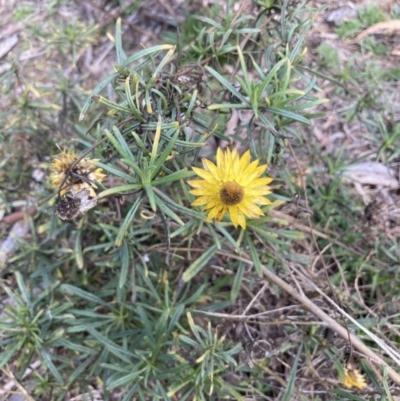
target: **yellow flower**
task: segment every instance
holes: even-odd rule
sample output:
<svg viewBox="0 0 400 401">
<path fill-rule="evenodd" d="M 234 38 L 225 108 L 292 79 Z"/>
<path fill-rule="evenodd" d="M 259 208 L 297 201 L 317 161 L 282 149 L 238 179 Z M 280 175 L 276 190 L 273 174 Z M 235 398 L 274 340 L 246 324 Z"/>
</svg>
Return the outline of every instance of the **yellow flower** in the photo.
<svg viewBox="0 0 400 401">
<path fill-rule="evenodd" d="M 250 163 L 250 151 L 245 152 L 241 158 L 236 149 L 232 150 L 228 149 L 225 152 L 218 147 L 216 158 L 216 165 L 207 159 L 203 159 L 203 163 L 204 169 L 193 167 L 194 172 L 203 179 L 187 181 L 194 188 L 189 192 L 198 197 L 191 205 L 196 206 L 205 205 L 204 209 L 209 211 L 207 218 L 208 221 L 214 219 L 219 222 L 227 212 L 236 228 L 239 224 L 244 230 L 246 227 L 246 217 L 251 218 L 258 218 L 264 215 L 262 210 L 256 205 L 266 205 L 272 202 L 263 196 L 271 193 L 270 188 L 268 185 L 273 179 L 269 177 L 260 178 L 266 169 L 268 165 L 258 165 L 259 160 L 257 159 Z"/>
<path fill-rule="evenodd" d="M 50 182 L 53 187 L 59 187 L 64 182 L 63 188 L 60 195 L 66 194 L 71 188 L 77 192 L 79 192 L 84 189 L 89 190 L 89 195 L 94 198 L 96 195 L 94 188 L 96 188 L 95 181 L 100 182 L 107 176 L 101 172 L 103 171 L 91 162 L 98 161 L 98 159 L 94 159 L 92 160 L 84 158 L 81 160 L 71 169 L 69 168 L 76 162 L 77 158 L 76 153 L 63 151 L 60 155 L 54 157 L 51 166 L 52 172 L 50 176 Z M 68 176 L 64 183 L 66 175 Z"/>
<path fill-rule="evenodd" d="M 349 362 L 345 364 L 344 369 L 344 375 L 341 379 L 342 382 L 346 388 L 351 388 L 355 387 L 359 389 L 363 389 L 367 386 L 364 375 L 361 374 L 359 370 L 356 366 Z"/>
</svg>

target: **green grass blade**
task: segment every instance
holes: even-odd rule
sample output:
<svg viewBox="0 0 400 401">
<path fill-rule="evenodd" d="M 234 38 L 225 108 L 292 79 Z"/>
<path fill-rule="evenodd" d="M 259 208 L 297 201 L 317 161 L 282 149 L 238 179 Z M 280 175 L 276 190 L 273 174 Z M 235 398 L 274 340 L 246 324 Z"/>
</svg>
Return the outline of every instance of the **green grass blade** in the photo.
<svg viewBox="0 0 400 401">
<path fill-rule="evenodd" d="M 295 359 L 293 365 L 291 373 L 289 379 L 287 383 L 287 386 L 283 395 L 281 399 L 281 401 L 291 401 L 293 395 L 295 382 L 297 374 L 297 368 L 302 350 L 303 346 L 303 344 L 301 344 L 298 351 Z"/>
</svg>

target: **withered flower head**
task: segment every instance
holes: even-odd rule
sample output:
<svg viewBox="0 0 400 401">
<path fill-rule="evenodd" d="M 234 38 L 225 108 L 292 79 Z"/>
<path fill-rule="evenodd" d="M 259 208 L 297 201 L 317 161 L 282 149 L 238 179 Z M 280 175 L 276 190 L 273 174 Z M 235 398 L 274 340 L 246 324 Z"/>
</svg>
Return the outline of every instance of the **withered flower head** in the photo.
<svg viewBox="0 0 400 401">
<path fill-rule="evenodd" d="M 90 194 L 89 190 L 84 188 L 77 193 L 72 187 L 63 198 L 56 204 L 55 208 L 55 212 L 58 218 L 66 222 L 74 223 L 82 218 L 86 212 L 97 205 L 98 199 L 97 197 L 93 198 L 89 198 Z"/>
<path fill-rule="evenodd" d="M 365 381 L 365 378 L 363 374 L 361 374 L 359 369 L 355 364 L 350 362 L 346 362 L 344 366 L 344 374 L 343 378 L 340 379 L 346 388 L 351 388 L 356 387 L 354 388 L 362 389 L 366 387 L 367 385 Z"/>
<path fill-rule="evenodd" d="M 93 160 L 84 158 L 81 160 L 74 166 L 74 164 L 77 160 L 77 155 L 73 152 L 64 151 L 59 155 L 54 157 L 51 166 L 52 172 L 50 176 L 50 181 L 52 186 L 57 188 L 64 182 L 63 188 L 60 193 L 60 195 L 64 195 L 70 189 L 74 189 L 76 193 L 77 193 L 83 189 L 87 189 L 91 197 L 95 197 L 96 193 L 94 189 L 96 186 L 95 181 L 101 182 L 106 176 L 101 168 L 99 168 L 91 162 L 98 161 L 98 159 L 93 159 Z"/>
</svg>

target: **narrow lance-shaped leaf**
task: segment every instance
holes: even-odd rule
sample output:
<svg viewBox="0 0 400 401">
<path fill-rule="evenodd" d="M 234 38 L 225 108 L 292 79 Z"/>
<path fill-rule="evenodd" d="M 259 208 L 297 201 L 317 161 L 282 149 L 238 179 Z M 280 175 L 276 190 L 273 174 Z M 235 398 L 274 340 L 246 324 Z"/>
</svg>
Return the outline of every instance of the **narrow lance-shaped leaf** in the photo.
<svg viewBox="0 0 400 401">
<path fill-rule="evenodd" d="M 210 67 L 206 66 L 206 70 L 218 80 L 221 84 L 221 85 L 227 89 L 235 96 L 244 103 L 248 103 L 248 102 L 245 96 L 244 96 L 228 81 L 220 74 L 216 71 Z"/>
<path fill-rule="evenodd" d="M 184 223 L 177 214 L 172 211 L 161 199 L 156 196 L 155 195 L 155 200 L 158 206 L 162 212 L 166 215 L 170 217 L 179 224 L 183 226 L 185 224 Z"/>
<path fill-rule="evenodd" d="M 292 397 L 294 389 L 295 382 L 297 374 L 297 367 L 300 359 L 301 353 L 303 347 L 303 343 L 302 342 L 299 348 L 295 359 L 293 365 L 289 379 L 284 393 L 281 400 L 284 401 L 288 401 L 292 400 Z"/>
<path fill-rule="evenodd" d="M 201 269 L 205 266 L 214 255 L 218 249 L 217 245 L 213 245 L 188 267 L 188 269 L 184 272 L 182 277 L 185 282 L 186 282 L 190 281 L 193 277 L 199 273 Z"/>
<path fill-rule="evenodd" d="M 128 157 L 133 160 L 135 160 L 135 159 L 129 147 L 122 134 L 118 128 L 117 126 L 113 126 L 112 129 L 116 138 L 121 146 L 124 150 L 126 157 Z"/>
<path fill-rule="evenodd" d="M 120 246 L 125 235 L 130 225 L 141 202 L 141 196 L 139 196 L 129 211 L 124 220 L 118 232 L 115 242 L 115 246 Z"/>
<path fill-rule="evenodd" d="M 125 67 L 134 62 L 140 59 L 153 54 L 160 52 L 164 50 L 169 50 L 174 47 L 173 45 L 165 44 L 161 45 L 159 45 L 148 48 L 140 51 L 127 58 L 120 66 Z"/>
<path fill-rule="evenodd" d="M 262 272 L 262 268 L 261 263 L 259 258 L 259 254 L 254 244 L 252 239 L 248 233 L 245 234 L 245 235 L 250 252 L 251 259 L 253 263 L 255 269 L 259 277 L 262 277 L 263 273 Z"/>
<path fill-rule="evenodd" d="M 122 245 L 119 250 L 119 254 L 121 263 L 121 268 L 119 278 L 119 288 L 122 288 L 125 284 L 127 280 L 129 264 L 129 251 L 128 246 L 126 240 L 123 240 Z"/>
<path fill-rule="evenodd" d="M 245 263 L 241 261 L 240 262 L 234 280 L 231 290 L 230 295 L 231 302 L 235 302 L 238 296 L 240 290 L 245 269 Z"/>
<path fill-rule="evenodd" d="M 85 114 L 88 109 L 89 108 L 92 101 L 93 96 L 97 95 L 111 82 L 118 76 L 118 73 L 113 73 L 107 77 L 98 84 L 94 88 L 82 107 L 81 112 L 79 117 L 79 121 L 83 120 L 85 118 Z"/>
<path fill-rule="evenodd" d="M 117 59 L 117 64 L 120 65 L 126 60 L 126 56 L 123 50 L 122 45 L 121 23 L 121 18 L 118 18 L 116 24 L 115 44 Z"/>
<path fill-rule="evenodd" d="M 180 130 L 176 128 L 175 133 L 172 137 L 170 137 L 168 145 L 166 146 L 164 150 L 154 163 L 152 167 L 152 171 L 149 179 L 153 179 L 154 177 L 160 169 L 166 160 L 170 155 L 180 132 Z"/>
</svg>

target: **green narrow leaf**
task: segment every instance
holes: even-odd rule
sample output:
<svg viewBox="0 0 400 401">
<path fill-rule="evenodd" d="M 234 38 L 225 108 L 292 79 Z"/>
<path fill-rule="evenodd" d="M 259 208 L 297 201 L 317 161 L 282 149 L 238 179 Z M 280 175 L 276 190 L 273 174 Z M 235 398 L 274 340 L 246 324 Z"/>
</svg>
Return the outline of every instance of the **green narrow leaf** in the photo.
<svg viewBox="0 0 400 401">
<path fill-rule="evenodd" d="M 138 399 L 141 401 L 145 401 L 146 399 L 143 394 L 140 387 L 139 388 L 137 383 L 135 383 L 126 394 L 122 400 L 120 401 L 130 401 L 135 398 L 133 398 L 135 394 L 138 394 Z M 141 374 L 144 370 L 143 368 L 142 370 L 137 373 Z M 112 388 L 112 385 L 114 384 L 110 384 L 110 388 Z M 116 387 L 120 387 L 119 383 Z M 115 383 L 117 384 L 118 379 Z"/>
<path fill-rule="evenodd" d="M 212 19 L 204 16 L 197 15 L 193 15 L 192 18 L 199 21 L 204 22 L 214 27 L 219 31 L 224 31 L 224 27 L 220 24 Z"/>
<path fill-rule="evenodd" d="M 152 181 L 152 186 L 156 186 L 164 184 L 171 183 L 178 180 L 185 179 L 189 178 L 194 176 L 196 174 L 192 171 L 188 171 L 186 167 L 185 168 L 179 171 L 164 176 L 160 178 L 158 178 Z"/>
<path fill-rule="evenodd" d="M 125 234 L 129 227 L 141 202 L 142 197 L 140 196 L 139 196 L 129 211 L 124 220 L 118 232 L 115 242 L 115 246 L 119 247 L 122 243 L 123 237 L 124 239 Z"/>
<path fill-rule="evenodd" d="M 188 107 L 185 113 L 185 115 L 186 119 L 190 119 L 193 110 L 196 104 L 197 96 L 198 92 L 197 88 L 193 93 L 191 97 L 191 99 Z"/>
<path fill-rule="evenodd" d="M 281 399 L 281 401 L 291 401 L 294 389 L 295 382 L 297 374 L 297 368 L 303 346 L 302 342 L 298 350 L 292 369 L 291 374 L 287 383 L 287 386 L 283 395 Z"/>
<path fill-rule="evenodd" d="M 359 401 L 366 401 L 366 399 L 358 396 L 348 391 L 346 391 L 342 389 L 337 388 L 335 389 L 329 390 L 333 393 L 337 394 L 341 396 L 346 397 L 346 401 L 348 400 Z"/>
<path fill-rule="evenodd" d="M 25 342 L 26 340 L 25 336 L 22 336 L 21 339 L 8 349 L 4 350 L 4 347 L 0 355 L 0 369 L 16 354 L 20 349 Z"/>
<path fill-rule="evenodd" d="M 103 335 L 90 326 L 89 327 L 88 325 L 87 330 L 93 337 L 99 341 L 101 345 L 107 349 L 107 350 L 130 365 L 132 362 L 132 360 L 126 356 L 134 357 L 134 353 L 133 355 L 129 350 L 125 349 L 118 345 L 114 343 L 108 338 Z"/>
<path fill-rule="evenodd" d="M 168 325 L 167 332 L 168 335 L 174 330 L 177 323 L 183 313 L 185 308 L 184 304 L 179 304 L 175 309 L 171 317 Z"/>
<path fill-rule="evenodd" d="M 105 128 L 104 133 L 107 137 L 111 143 L 114 147 L 116 151 L 120 154 L 120 156 L 124 158 L 129 159 L 129 155 L 126 154 L 124 149 L 119 142 L 111 132 L 107 129 L 106 130 Z"/>
<path fill-rule="evenodd" d="M 145 369 L 144 368 L 140 370 L 135 370 L 127 375 L 120 377 L 116 380 L 111 381 L 108 383 L 107 381 L 107 386 L 110 390 L 115 388 L 119 388 L 128 384 L 132 385 L 132 382 L 137 381 L 136 378 L 141 374 L 142 374 Z M 128 393 L 122 400 L 123 401 L 131 401 L 135 399 L 140 399 L 138 398 L 133 398 L 133 394 L 135 394 L 137 385 L 135 383 Z"/>
<path fill-rule="evenodd" d="M 190 312 L 188 310 L 187 315 L 187 317 L 189 325 L 193 333 L 200 344 L 204 346 L 205 344 L 200 334 L 199 329 L 196 325 Z M 198 347 L 198 343 L 197 345 L 192 339 L 190 339 L 189 343 L 196 344 L 196 348 Z M 187 341 L 189 340 L 188 337 L 181 335 L 180 338 L 185 338 L 186 342 Z"/>
<path fill-rule="evenodd" d="M 234 247 L 237 252 L 240 253 L 240 249 L 236 241 L 224 227 L 218 224 L 215 224 L 216 229 L 223 234 L 223 235 Z M 222 245 L 224 239 L 221 242 Z"/>
<path fill-rule="evenodd" d="M 97 304 L 100 304 L 109 308 L 109 303 L 103 300 L 97 296 L 89 292 L 83 290 L 77 287 L 73 286 L 69 284 L 62 284 L 60 287 L 61 291 L 68 292 L 70 292 L 79 297 L 87 300 L 88 301 L 93 302 Z"/>
<path fill-rule="evenodd" d="M 361 367 L 363 372 L 365 373 L 368 378 L 374 385 L 377 391 L 381 394 L 383 393 L 383 389 L 382 389 L 380 381 L 378 379 L 375 374 L 367 363 L 362 359 L 360 362 Z"/>
<path fill-rule="evenodd" d="M 79 344 L 75 342 L 70 341 L 65 338 L 58 338 L 56 341 L 51 343 L 51 346 L 58 347 L 62 346 L 63 347 L 75 351 L 73 352 L 77 352 L 84 353 L 90 355 L 97 355 L 97 351 L 92 348 L 86 347 Z"/>
<path fill-rule="evenodd" d="M 125 113 L 129 113 L 131 112 L 130 108 L 125 106 L 121 103 L 121 104 L 113 102 L 110 100 L 102 96 L 98 95 L 99 96 L 94 97 L 94 99 L 103 104 L 109 108 L 113 110 L 119 111 Z"/>
<path fill-rule="evenodd" d="M 308 20 L 302 22 L 298 27 L 297 29 L 301 32 L 296 43 L 293 48 L 290 55 L 290 62 L 293 63 L 297 57 L 301 54 L 301 52 L 304 47 L 304 42 L 311 25 L 312 20 L 310 19 L 306 19 Z"/>
<path fill-rule="evenodd" d="M 156 198 L 153 189 L 154 188 L 150 185 L 145 185 L 144 188 L 145 191 L 151 207 L 152 211 L 156 212 L 157 209 L 156 204 Z"/>
<path fill-rule="evenodd" d="M 266 89 L 272 79 L 276 74 L 279 69 L 286 63 L 289 61 L 285 58 L 284 58 L 274 65 L 274 66 L 268 73 L 265 77 L 260 85 L 259 90 L 259 95 L 261 98 L 261 96 Z"/>
<path fill-rule="evenodd" d="M 131 159 L 135 162 L 135 158 L 132 153 L 128 145 L 120 131 L 117 126 L 113 126 L 112 129 L 116 138 L 121 146 L 124 150 L 125 158 Z"/>
<path fill-rule="evenodd" d="M 296 113 L 282 109 L 275 108 L 271 107 L 266 107 L 265 110 L 270 112 L 284 117 L 295 121 L 301 122 L 307 125 L 310 125 L 310 121 L 306 118 Z"/>
<path fill-rule="evenodd" d="M 168 145 L 166 146 L 164 150 L 160 155 L 155 162 L 153 166 L 153 169 L 150 178 L 153 179 L 155 175 L 160 169 L 161 167 L 164 163 L 167 158 L 171 153 L 180 132 L 179 128 L 174 130 L 176 131 L 172 137 L 170 137 Z"/>
<path fill-rule="evenodd" d="M 125 180 L 127 180 L 129 182 L 135 181 L 135 178 L 131 175 L 125 173 L 117 169 L 110 165 L 95 161 L 91 161 L 91 163 L 114 175 L 124 179 Z"/>
<path fill-rule="evenodd" d="M 129 264 L 129 251 L 127 243 L 124 239 L 121 247 L 119 250 L 120 259 L 121 263 L 121 269 L 119 279 L 119 288 L 122 288 L 125 284 L 127 280 Z"/>
<path fill-rule="evenodd" d="M 164 57 L 158 64 L 153 74 L 152 73 L 152 78 L 150 79 L 149 84 L 152 85 L 152 84 L 158 75 L 171 58 L 176 48 L 176 46 L 174 46 L 170 48 L 167 53 Z"/>
<path fill-rule="evenodd" d="M 20 272 L 16 270 L 15 275 L 17 283 L 19 289 L 23 299 L 25 303 L 28 308 L 31 308 L 32 305 L 31 300 L 26 287 L 22 276 Z"/>
<path fill-rule="evenodd" d="M 231 290 L 230 295 L 231 302 L 235 302 L 239 293 L 241 286 L 244 273 L 245 269 L 245 263 L 241 261 L 240 261 L 234 280 Z"/>
<path fill-rule="evenodd" d="M 253 263 L 255 270 L 259 277 L 262 277 L 263 273 L 262 272 L 262 266 L 259 258 L 259 254 L 253 242 L 253 241 L 247 232 L 246 232 L 245 236 L 246 238 L 250 253 L 251 259 Z"/>
<path fill-rule="evenodd" d="M 162 199 L 164 200 L 165 204 L 171 207 L 172 209 L 177 210 L 185 214 L 186 215 L 196 218 L 200 220 L 204 219 L 204 215 L 192 209 L 190 209 L 176 203 L 160 190 L 158 188 L 154 188 L 154 192 Z"/>
<path fill-rule="evenodd" d="M 209 232 L 213 239 L 213 243 L 215 243 L 219 251 L 221 248 L 221 244 L 217 235 L 211 223 L 206 223 L 207 229 L 208 227 Z"/>
<path fill-rule="evenodd" d="M 214 255 L 218 249 L 217 245 L 214 245 L 201 255 L 198 259 L 193 262 L 183 274 L 182 278 L 186 282 L 190 281 L 209 261 Z"/>
<path fill-rule="evenodd" d="M 163 51 L 164 50 L 169 50 L 174 47 L 173 45 L 165 44 L 163 45 L 159 45 L 148 48 L 140 51 L 127 58 L 122 64 L 121 62 L 121 67 L 126 67 L 130 64 L 146 56 Z"/>
<path fill-rule="evenodd" d="M 126 99 L 127 103 L 135 117 L 138 121 L 144 121 L 143 117 L 139 111 L 138 110 L 134 101 L 135 98 L 132 95 L 130 84 L 130 75 L 126 78 L 125 83 L 125 91 Z"/>
<path fill-rule="evenodd" d="M 63 384 L 63 380 L 62 377 L 58 371 L 56 367 L 52 361 L 49 353 L 37 343 L 36 346 L 37 350 L 45 363 L 49 369 L 53 376 L 59 384 Z"/>
<path fill-rule="evenodd" d="M 118 18 L 116 23 L 115 44 L 117 60 L 117 65 L 121 65 L 126 59 L 126 56 L 122 48 L 122 44 L 121 23 L 121 18 Z"/>
<path fill-rule="evenodd" d="M 251 90 L 250 87 L 251 86 L 246 64 L 240 46 L 237 46 L 237 50 L 241 66 L 244 82 L 242 82 L 242 89 L 244 90 L 247 95 L 249 95 Z M 240 76 L 235 77 L 238 79 L 239 77 Z"/>
<path fill-rule="evenodd" d="M 388 379 L 388 375 L 387 368 L 385 365 L 383 368 L 383 386 L 385 390 L 386 396 L 388 397 L 388 401 L 393 401 L 393 398 L 391 394 L 391 390 L 389 388 Z"/>
<path fill-rule="evenodd" d="M 142 188 L 142 183 L 137 183 L 139 184 L 132 184 L 124 185 L 108 189 L 104 191 L 103 191 L 98 195 L 99 199 L 103 198 L 116 193 L 120 194 L 123 192 L 130 191 L 134 191 Z"/>
<path fill-rule="evenodd" d="M 242 110 L 250 109 L 250 106 L 239 103 L 224 103 L 220 104 L 212 104 L 207 107 L 208 110 L 231 109 L 244 109 Z"/>
<path fill-rule="evenodd" d="M 79 121 L 81 121 L 85 118 L 85 114 L 86 112 L 89 108 L 92 101 L 93 96 L 97 95 L 111 82 L 118 76 L 118 73 L 114 73 L 108 76 L 98 84 L 95 87 L 92 91 L 82 107 L 81 112 L 79 117 Z"/>
<path fill-rule="evenodd" d="M 240 100 L 244 103 L 248 105 L 248 101 L 234 86 L 215 70 L 208 66 L 206 66 L 205 69 L 218 80 L 221 84 L 221 85 L 227 89 Z"/>
<path fill-rule="evenodd" d="M 75 369 L 69 377 L 69 382 L 71 383 L 75 381 L 79 376 L 81 376 L 88 366 L 92 364 L 94 360 L 97 356 L 97 354 L 96 354 L 89 357 L 86 357 L 83 362 L 80 362 L 77 368 L 78 369 Z"/>
<path fill-rule="evenodd" d="M 159 197 L 155 196 L 155 201 L 160 210 L 166 215 L 170 217 L 175 221 L 182 226 L 184 225 L 184 223 L 179 216 L 170 209 Z"/>
</svg>

